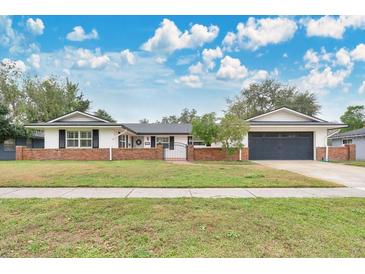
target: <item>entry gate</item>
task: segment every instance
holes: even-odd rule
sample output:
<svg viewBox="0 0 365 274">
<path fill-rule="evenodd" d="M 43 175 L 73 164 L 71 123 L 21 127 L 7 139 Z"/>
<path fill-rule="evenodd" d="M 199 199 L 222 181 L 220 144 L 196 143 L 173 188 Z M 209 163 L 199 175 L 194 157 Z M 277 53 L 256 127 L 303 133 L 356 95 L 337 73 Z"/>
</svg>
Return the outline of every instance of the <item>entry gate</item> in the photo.
<svg viewBox="0 0 365 274">
<path fill-rule="evenodd" d="M 166 148 L 163 149 L 163 152 L 164 160 L 177 161 L 186 161 L 187 159 L 187 153 L 188 147 L 186 144 L 182 143 L 174 142 L 175 143 L 170 143 L 170 146 Z"/>
</svg>

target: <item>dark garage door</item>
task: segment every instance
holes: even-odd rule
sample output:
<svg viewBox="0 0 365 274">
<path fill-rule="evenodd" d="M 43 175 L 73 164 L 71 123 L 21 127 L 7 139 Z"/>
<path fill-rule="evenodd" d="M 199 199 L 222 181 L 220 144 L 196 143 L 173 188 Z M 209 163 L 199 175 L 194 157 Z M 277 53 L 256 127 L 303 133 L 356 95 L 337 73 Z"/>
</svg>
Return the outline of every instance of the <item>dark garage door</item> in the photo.
<svg viewBox="0 0 365 274">
<path fill-rule="evenodd" d="M 252 160 L 313 160 L 313 132 L 251 132 L 248 139 L 249 143 L 249 159 Z"/>
</svg>

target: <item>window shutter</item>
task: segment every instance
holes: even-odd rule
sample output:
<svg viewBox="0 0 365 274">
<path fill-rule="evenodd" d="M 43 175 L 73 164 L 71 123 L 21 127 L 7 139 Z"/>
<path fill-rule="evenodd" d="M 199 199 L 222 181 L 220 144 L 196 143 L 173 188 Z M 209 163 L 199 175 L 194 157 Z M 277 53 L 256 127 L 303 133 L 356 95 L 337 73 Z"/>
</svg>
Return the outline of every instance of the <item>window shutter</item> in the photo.
<svg viewBox="0 0 365 274">
<path fill-rule="evenodd" d="M 65 148 L 65 136 L 66 138 L 65 130 L 59 130 L 59 148 L 61 149 Z"/>
<path fill-rule="evenodd" d="M 93 130 L 92 131 L 93 138 L 92 141 L 92 148 L 99 148 L 99 130 L 95 129 Z"/>
<path fill-rule="evenodd" d="M 169 146 L 170 150 L 174 150 L 174 136 L 170 136 L 170 141 L 169 139 L 170 143 Z"/>
<path fill-rule="evenodd" d="M 155 146 L 155 136 L 151 136 L 151 147 L 154 148 Z"/>
</svg>

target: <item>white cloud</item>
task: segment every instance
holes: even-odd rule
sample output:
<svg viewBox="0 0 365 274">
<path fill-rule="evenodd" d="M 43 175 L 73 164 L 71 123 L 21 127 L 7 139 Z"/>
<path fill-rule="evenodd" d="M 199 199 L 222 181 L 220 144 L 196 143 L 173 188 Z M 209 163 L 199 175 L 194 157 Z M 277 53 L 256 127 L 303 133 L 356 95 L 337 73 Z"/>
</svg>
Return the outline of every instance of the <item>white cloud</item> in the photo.
<svg viewBox="0 0 365 274">
<path fill-rule="evenodd" d="M 215 67 L 215 63 L 214 61 L 215 59 L 219 59 L 223 57 L 223 53 L 219 46 L 215 48 L 217 49 L 204 49 L 202 53 L 202 58 L 204 63 L 207 67 L 208 69 L 212 69 Z"/>
<path fill-rule="evenodd" d="M 296 22 L 290 19 L 282 17 L 272 18 L 265 18 L 257 20 L 251 16 L 246 23 L 239 23 L 237 26 L 237 33 L 228 32 L 226 36 L 223 41 L 224 48 L 228 50 L 236 48 L 244 48 L 254 50 L 269 44 L 277 44 L 288 40 L 292 38 L 297 30 L 297 26 Z"/>
<path fill-rule="evenodd" d="M 177 81 L 176 79 L 176 83 L 181 83 L 193 88 L 198 88 L 202 87 L 202 83 L 199 76 L 195 75 L 188 75 L 184 76 L 181 76 Z"/>
<path fill-rule="evenodd" d="M 233 58 L 229 56 L 225 56 L 221 61 L 221 64 L 219 70 L 218 70 L 216 75 L 217 79 L 226 80 L 232 80 L 241 79 L 247 76 L 248 71 L 246 67 L 243 65 L 241 65 L 241 63 L 239 59 Z"/>
<path fill-rule="evenodd" d="M 40 67 L 41 58 L 39 54 L 33 54 L 26 60 L 30 63 L 33 68 L 37 69 L 41 68 Z"/>
<path fill-rule="evenodd" d="M 110 63 L 110 58 L 105 54 L 101 54 L 100 49 L 96 49 L 94 53 L 93 51 L 86 49 L 80 48 L 76 50 L 72 48 L 66 48 L 65 51 L 66 51 L 66 55 L 65 57 L 72 62 L 74 67 L 76 68 L 83 69 L 102 69 L 107 65 Z"/>
<path fill-rule="evenodd" d="M 26 26 L 29 32 L 30 31 L 32 34 L 37 35 L 42 35 L 44 31 L 45 27 L 43 22 L 40 18 L 36 18 L 35 21 L 33 18 L 29 18 L 26 23 Z"/>
<path fill-rule="evenodd" d="M 192 65 L 188 68 L 189 74 L 202 74 L 204 71 L 204 67 L 202 63 L 200 62 L 196 63 L 198 64 Z"/>
<path fill-rule="evenodd" d="M 19 60 L 11 60 L 7 58 L 3 58 L 5 59 L 2 59 L 2 63 L 5 65 L 14 65 L 15 69 L 19 71 L 20 72 L 25 72 L 27 68 L 23 61 Z"/>
<path fill-rule="evenodd" d="M 173 52 L 179 49 L 200 47 L 206 43 L 211 42 L 216 38 L 219 32 L 219 28 L 213 25 L 208 27 L 198 24 L 193 25 L 189 31 L 185 31 L 183 32 L 176 26 L 174 22 L 168 19 L 164 19 L 161 24 L 160 27 L 155 30 L 154 36 L 149 39 L 141 47 L 143 50 L 151 52 L 158 52 L 168 54 Z"/>
<path fill-rule="evenodd" d="M 347 28 L 365 28 L 365 16 L 341 16 L 337 17 L 329 16 L 324 16 L 318 19 L 314 19 L 304 20 L 304 24 L 307 29 L 307 36 L 314 36 L 329 37 L 337 39 L 343 38 L 343 35 Z"/>
<path fill-rule="evenodd" d="M 167 60 L 165 57 L 158 57 L 156 58 L 155 59 L 156 63 L 161 64 L 165 63 Z"/>
<path fill-rule="evenodd" d="M 313 49 L 308 49 L 303 57 L 303 60 L 306 61 L 306 65 L 304 66 L 308 67 L 306 68 L 311 67 L 319 63 L 319 58 L 317 52 L 316 53 Z"/>
<path fill-rule="evenodd" d="M 73 29 L 73 31 L 67 34 L 66 38 L 71 41 L 81 41 L 94 39 L 98 39 L 98 32 L 95 30 L 97 29 L 91 29 L 93 30 L 89 33 L 86 33 L 83 28 L 82 26 L 75 26 Z"/>
<path fill-rule="evenodd" d="M 20 53 L 24 52 L 23 41 L 24 43 L 24 35 L 15 31 L 12 26 L 12 20 L 10 17 L 6 16 L 0 16 L 0 46 L 2 46 L 9 49 L 9 52 L 13 54 L 16 53 Z"/>
<path fill-rule="evenodd" d="M 364 94 L 365 92 L 365 82 L 364 80 L 358 90 L 359 94 Z"/>
<path fill-rule="evenodd" d="M 355 49 L 351 51 L 351 56 L 354 60 L 359 61 L 365 61 L 365 44 L 361 43 L 357 45 Z"/>
<path fill-rule="evenodd" d="M 260 82 L 268 78 L 269 78 L 270 74 L 265 70 L 257 70 L 259 71 L 254 71 L 250 73 L 250 76 L 246 79 L 244 81 L 242 85 L 242 88 L 247 88 L 252 84 Z M 273 73 L 276 74 L 277 72 Z"/>
<path fill-rule="evenodd" d="M 281 56 L 284 58 L 288 58 L 288 54 L 286 53 L 285 53 Z"/>
<path fill-rule="evenodd" d="M 351 59 L 350 54 L 346 49 L 342 48 L 336 53 L 336 63 L 343 66 L 347 66 L 351 65 Z"/>
<path fill-rule="evenodd" d="M 135 56 L 132 52 L 131 53 L 129 49 L 128 49 L 121 51 L 121 56 L 122 60 L 123 60 L 129 64 L 131 65 L 135 64 Z"/>
</svg>

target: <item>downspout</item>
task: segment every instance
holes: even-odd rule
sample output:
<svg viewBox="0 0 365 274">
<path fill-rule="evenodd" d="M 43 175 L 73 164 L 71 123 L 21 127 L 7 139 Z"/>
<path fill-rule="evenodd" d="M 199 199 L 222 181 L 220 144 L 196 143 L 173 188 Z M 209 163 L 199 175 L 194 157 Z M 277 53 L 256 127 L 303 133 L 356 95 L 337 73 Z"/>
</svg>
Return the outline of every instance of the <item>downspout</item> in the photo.
<svg viewBox="0 0 365 274">
<path fill-rule="evenodd" d="M 112 142 L 111 143 L 111 144 L 109 148 L 109 160 L 112 161 Z M 121 135 L 125 134 L 127 131 L 128 130 L 125 130 L 123 131 L 112 138 L 112 140 L 113 142 L 113 140 Z M 119 144 L 118 145 L 119 147 Z"/>
<path fill-rule="evenodd" d="M 330 161 L 329 160 L 329 152 L 328 154 L 329 150 L 328 143 L 328 138 L 329 138 L 338 133 L 340 130 L 338 130 L 334 132 L 328 135 L 327 134 L 326 140 L 325 144 L 326 143 L 325 159 L 326 162 Z"/>
</svg>

